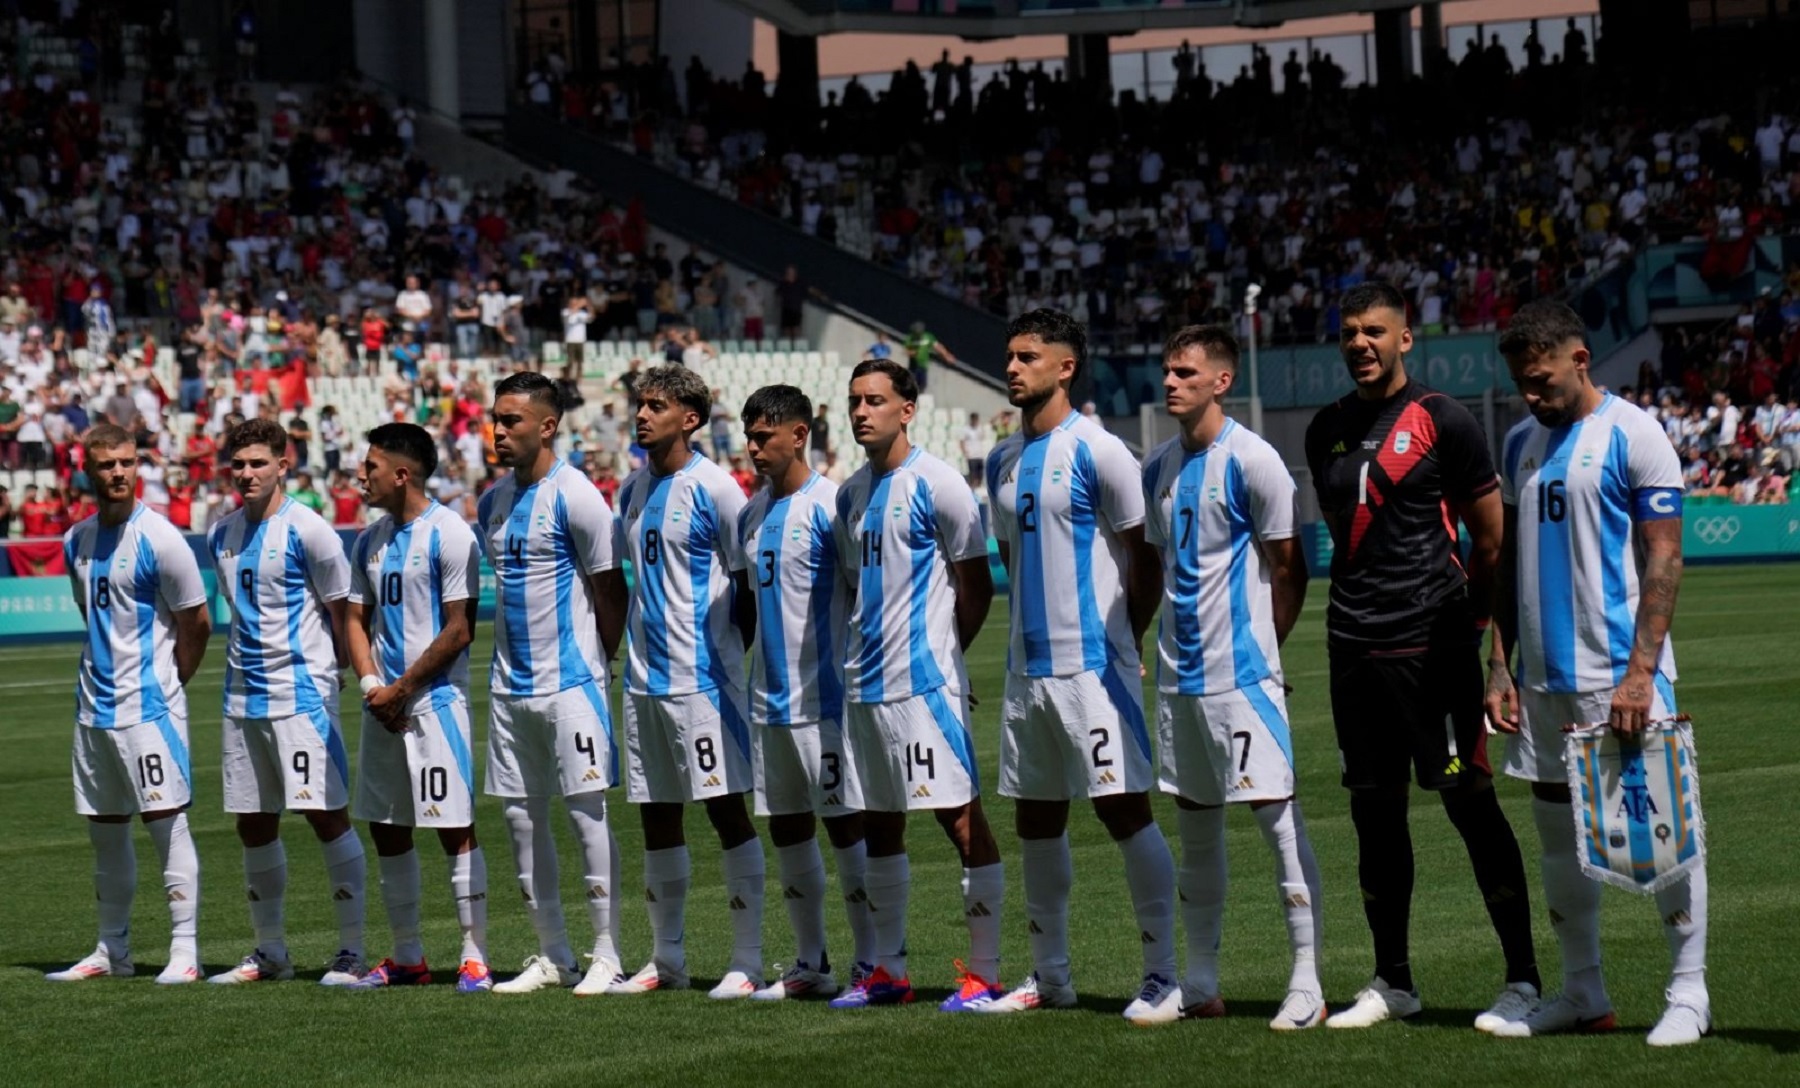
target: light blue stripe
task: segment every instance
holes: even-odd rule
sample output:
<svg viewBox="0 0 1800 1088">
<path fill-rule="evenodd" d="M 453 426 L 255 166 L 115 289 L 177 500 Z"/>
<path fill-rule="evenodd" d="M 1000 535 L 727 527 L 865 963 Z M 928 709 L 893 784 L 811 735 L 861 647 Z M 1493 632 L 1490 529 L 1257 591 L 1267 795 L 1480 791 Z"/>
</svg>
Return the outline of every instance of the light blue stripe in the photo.
<svg viewBox="0 0 1800 1088">
<path fill-rule="evenodd" d="M 177 728 L 173 716 L 166 712 L 154 720 L 154 726 L 162 737 L 183 779 L 191 789 L 193 781 L 192 777 L 190 752 L 187 744 Z"/>
<path fill-rule="evenodd" d="M 942 689 L 928 691 L 924 696 L 927 707 L 950 748 L 967 773 L 975 793 L 979 793 L 979 778 L 977 768 L 972 752 L 968 730 L 951 707 Z"/>
<path fill-rule="evenodd" d="M 728 682 L 724 654 L 731 652 L 730 647 L 714 647 L 712 587 L 713 550 L 720 546 L 717 512 L 710 493 L 696 482 L 689 492 L 691 499 L 685 549 L 687 553 L 690 594 L 694 609 L 695 685 L 723 685 Z M 727 587 L 725 596 L 728 625 L 731 612 L 729 605 L 733 590 Z"/>
<path fill-rule="evenodd" d="M 664 509 L 672 476 L 657 478 L 644 502 L 644 513 L 639 525 L 640 556 L 646 555 L 648 535 L 653 532 L 659 537 L 655 564 L 645 562 L 637 578 L 640 606 L 640 623 L 646 645 L 644 656 L 648 666 L 646 689 L 649 694 L 667 694 L 670 682 L 670 660 L 666 619 L 667 596 L 663 572 L 667 561 L 666 542 L 661 541 Z"/>
<path fill-rule="evenodd" d="M 1014 518 L 1019 526 L 1017 572 L 1019 591 L 1011 594 L 1026 656 L 1025 675 L 1048 676 L 1054 672 L 1044 573 L 1043 538 L 1041 531 L 1025 531 L 1022 510 L 1033 509 L 1033 521 L 1041 525 L 1045 459 L 1051 443 L 1053 431 L 1023 444 L 1015 481 Z"/>
<path fill-rule="evenodd" d="M 1653 683 L 1656 693 L 1661 699 L 1666 714 L 1673 716 L 1678 713 L 1674 689 L 1671 680 L 1659 669 L 1655 674 Z"/>
<path fill-rule="evenodd" d="M 382 669 L 388 684 L 396 683 L 407 669 L 407 656 L 405 644 L 406 604 L 404 587 L 399 604 L 389 604 L 384 586 L 389 575 L 397 575 L 404 585 L 406 574 L 406 561 L 410 550 L 413 525 L 400 526 L 390 521 L 392 527 L 375 588 L 380 619 L 380 637 L 378 641 Z"/>
<path fill-rule="evenodd" d="M 509 680 L 510 694 L 517 696 L 539 695 L 533 676 L 533 658 L 530 635 L 528 560 L 524 557 L 529 547 L 530 516 L 535 504 L 536 483 L 521 491 L 514 476 L 512 502 L 507 512 L 502 541 L 502 555 L 494 558 L 501 621 L 506 634 L 506 655 L 512 674 Z M 521 558 L 515 562 L 512 555 L 516 544 Z"/>
<path fill-rule="evenodd" d="M 238 554 L 238 582 L 234 589 L 236 635 L 242 668 L 239 677 L 244 697 L 245 718 L 264 719 L 269 718 L 269 686 L 263 662 L 262 615 L 258 593 L 261 581 L 261 553 L 269 519 L 265 518 L 246 530 Z M 251 571 L 251 586 L 246 592 L 241 579 L 244 568 Z"/>
<path fill-rule="evenodd" d="M 1291 768 L 1295 765 L 1289 724 L 1281 709 L 1274 703 L 1260 682 L 1241 689 L 1250 705 L 1255 711 L 1275 740 Z"/>
<path fill-rule="evenodd" d="M 552 539 L 555 556 L 556 632 L 558 647 L 558 691 L 589 681 L 593 675 L 580 650 L 580 645 L 574 630 L 573 609 L 574 593 L 585 591 L 575 583 L 579 572 L 568 521 L 566 502 L 562 491 L 554 493 L 552 516 Z"/>
<path fill-rule="evenodd" d="M 909 671 L 911 690 L 914 694 L 943 686 L 946 681 L 938 667 L 928 623 L 928 607 L 933 563 L 941 557 L 935 531 L 935 512 L 929 490 L 922 479 L 915 474 L 910 498 L 907 531 L 911 565 L 908 629 Z"/>
<path fill-rule="evenodd" d="M 138 640 L 140 701 L 139 715 L 141 721 L 153 721 L 166 717 L 170 711 L 156 668 L 155 637 L 157 595 L 159 591 L 157 558 L 149 540 L 141 532 L 136 534 L 137 560 L 132 589 Z M 134 512 L 132 521 L 139 516 Z"/>
<path fill-rule="evenodd" d="M 882 702 L 885 691 L 885 650 L 884 641 L 885 591 L 883 567 L 863 561 L 860 574 L 859 612 L 861 640 L 859 650 L 858 670 L 861 701 L 868 703 Z M 891 473 L 872 483 L 871 495 L 863 516 L 863 555 L 868 555 L 874 546 L 882 544 L 886 507 L 892 477 Z"/>
<path fill-rule="evenodd" d="M 112 559 L 117 549 L 120 532 L 117 527 L 110 528 L 96 524 L 87 588 L 89 626 L 90 679 L 96 692 L 94 712 L 96 727 L 109 729 L 117 726 L 117 670 L 113 648 L 113 619 L 109 602 L 106 608 L 97 607 L 97 587 L 102 579 L 108 578 Z"/>
<path fill-rule="evenodd" d="M 1622 682 L 1635 637 L 1635 618 L 1627 605 L 1626 572 L 1632 527 L 1632 511 L 1628 464 L 1629 438 L 1622 428 L 1614 427 L 1601 475 L 1601 493 L 1598 514 L 1601 535 L 1600 562 L 1609 654 L 1613 685 Z"/>
<path fill-rule="evenodd" d="M 779 561 L 785 538 L 786 521 L 791 505 L 790 496 L 771 503 L 754 538 L 758 543 L 768 540 L 777 559 L 773 573 L 767 586 L 762 585 L 760 552 L 751 557 L 756 574 L 764 679 L 766 709 L 770 722 L 789 723 L 792 710 L 792 693 L 789 682 L 786 637 L 782 596 L 782 573 Z"/>
<path fill-rule="evenodd" d="M 731 691 L 723 686 L 704 692 L 718 714 L 724 730 L 745 760 L 751 759 L 750 738 L 747 724 L 737 711 L 735 703 L 730 697 Z"/>
<path fill-rule="evenodd" d="M 1115 661 L 1097 671 L 1105 691 L 1143 757 L 1148 760 L 1152 758 L 1147 726 L 1141 703 L 1141 695 L 1135 699 L 1126 679 L 1119 671 L 1119 663 Z M 1135 675 L 1131 680 L 1136 681 Z"/>
<path fill-rule="evenodd" d="M 1230 552 L 1228 582 L 1233 667 L 1235 686 L 1246 690 L 1256 686 L 1272 674 L 1256 635 L 1250 598 L 1249 565 L 1255 546 L 1253 517 L 1247 485 L 1240 462 L 1234 456 L 1226 460 L 1224 487 L 1230 536 Z M 1270 592 L 1264 585 L 1256 586 L 1258 592 Z"/>
<path fill-rule="evenodd" d="M 295 713 L 309 713 L 323 706 L 322 698 L 308 666 L 303 642 L 302 627 L 306 605 L 306 571 L 303 547 L 296 530 L 289 523 L 285 550 L 283 582 L 285 593 L 285 611 L 288 645 L 292 662 Z"/>
<path fill-rule="evenodd" d="M 452 607 L 462 607 L 461 601 L 453 604 L 444 602 L 442 539 L 440 526 L 431 525 L 428 546 L 428 568 L 431 594 L 427 611 L 430 622 L 427 646 L 434 642 L 443 629 L 445 609 Z M 446 705 L 462 698 L 452 681 L 452 673 L 457 669 L 461 656 L 433 678 L 431 688 L 433 705 Z"/>
<path fill-rule="evenodd" d="M 1173 565 L 1170 607 L 1164 613 L 1172 617 L 1175 627 L 1178 686 L 1180 694 L 1202 695 L 1207 693 L 1205 655 L 1199 611 L 1201 584 L 1200 554 L 1203 550 L 1201 496 L 1204 492 L 1208 454 L 1215 444 L 1206 450 L 1187 455 L 1176 477 L 1166 549 Z M 1190 514 L 1192 527 L 1184 543 L 1181 513 L 1185 510 Z"/>
<path fill-rule="evenodd" d="M 1533 496 L 1539 519 L 1536 529 L 1538 545 L 1537 595 L 1542 636 L 1546 691 L 1566 693 L 1578 690 L 1575 672 L 1576 638 L 1568 513 L 1559 521 L 1549 519 L 1541 496 Z M 1566 459 L 1560 464 L 1556 461 L 1564 447 L 1573 444 L 1576 429 L 1564 427 L 1552 431 L 1547 437 L 1543 462 L 1538 477 L 1538 487 L 1566 480 L 1567 468 Z M 1529 527 L 1522 527 L 1522 531 L 1534 531 Z"/>
<path fill-rule="evenodd" d="M 1667 774 L 1671 783 L 1676 784 L 1675 801 L 1680 807 L 1680 826 L 1676 832 L 1678 839 L 1676 858 L 1678 862 L 1683 862 L 1694 856 L 1698 849 L 1691 790 L 1680 787 L 1682 782 L 1689 779 L 1692 772 L 1688 750 L 1667 740 L 1664 745 Z"/>
<path fill-rule="evenodd" d="M 312 722 L 319 736 L 326 746 L 331 763 L 345 786 L 349 787 L 348 763 L 347 754 L 341 732 L 335 726 L 330 717 L 328 710 L 322 706 L 316 706 L 305 712 L 305 716 Z"/>
<path fill-rule="evenodd" d="M 1107 633 L 1099 609 L 1093 571 L 1093 552 L 1098 523 L 1098 474 L 1091 448 L 1084 442 L 1078 442 L 1073 466 L 1070 497 L 1075 567 L 1075 586 L 1081 627 L 1082 663 L 1084 669 L 1106 669 L 1110 655 Z"/>
<path fill-rule="evenodd" d="M 811 553 L 813 578 L 812 597 L 812 629 L 818 672 L 819 710 L 820 718 L 841 720 L 844 696 L 840 659 L 843 651 L 832 628 L 839 577 L 837 554 L 829 516 L 819 504 L 813 506 Z"/>
<path fill-rule="evenodd" d="M 591 680 L 579 686 L 594 712 L 607 747 L 609 772 L 608 785 L 615 785 L 620 781 L 619 756 L 608 704 L 599 691 L 596 683 Z"/>
<path fill-rule="evenodd" d="M 472 755 L 466 740 L 463 736 L 451 706 L 441 706 L 436 709 L 436 715 L 439 727 L 445 736 L 446 745 L 450 749 L 462 780 L 471 797 L 474 795 Z"/>
</svg>

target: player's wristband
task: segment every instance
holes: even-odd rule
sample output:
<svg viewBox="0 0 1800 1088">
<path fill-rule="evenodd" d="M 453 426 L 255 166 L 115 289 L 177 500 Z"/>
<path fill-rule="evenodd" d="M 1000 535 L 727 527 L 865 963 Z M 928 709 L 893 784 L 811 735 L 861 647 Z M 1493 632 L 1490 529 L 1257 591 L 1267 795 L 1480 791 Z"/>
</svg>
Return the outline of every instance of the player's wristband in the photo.
<svg viewBox="0 0 1800 1088">
<path fill-rule="evenodd" d="M 366 698 L 375 690 L 382 686 L 381 682 L 377 676 L 371 674 L 362 677 L 359 682 L 361 693 Z"/>
</svg>

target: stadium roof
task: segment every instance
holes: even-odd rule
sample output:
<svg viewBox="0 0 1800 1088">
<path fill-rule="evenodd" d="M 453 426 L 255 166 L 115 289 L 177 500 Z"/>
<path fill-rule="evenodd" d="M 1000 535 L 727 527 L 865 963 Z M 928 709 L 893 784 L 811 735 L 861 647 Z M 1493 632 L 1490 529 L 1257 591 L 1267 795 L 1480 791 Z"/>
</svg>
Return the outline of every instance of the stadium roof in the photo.
<svg viewBox="0 0 1800 1088">
<path fill-rule="evenodd" d="M 1273 27 L 1289 21 L 1415 6 L 1419 0 L 728 0 L 786 32 L 807 36 L 847 32 L 915 34 L 949 34 L 974 39 L 1004 38 L 1029 34 L 1131 33 L 1142 30 L 1216 26 Z"/>
</svg>

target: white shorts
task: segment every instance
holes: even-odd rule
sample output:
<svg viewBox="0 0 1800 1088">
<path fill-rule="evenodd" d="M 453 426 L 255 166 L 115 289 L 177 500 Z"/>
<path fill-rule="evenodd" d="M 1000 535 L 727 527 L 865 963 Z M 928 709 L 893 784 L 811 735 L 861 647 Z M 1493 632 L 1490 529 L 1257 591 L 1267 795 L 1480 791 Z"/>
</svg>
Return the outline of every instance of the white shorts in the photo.
<svg viewBox="0 0 1800 1088">
<path fill-rule="evenodd" d="M 1127 673 L 1122 663 L 1065 677 L 1029 677 L 1007 673 L 1001 715 L 999 794 L 1027 800 L 1061 801 L 1149 791 L 1154 779 L 1154 760 L 1144 715 L 1140 682 L 1135 665 Z"/>
<path fill-rule="evenodd" d="M 860 787 L 845 744 L 843 724 L 835 721 L 812 722 L 783 725 L 755 725 L 752 729 L 756 815 L 763 816 L 813 813 L 831 819 L 855 813 L 861 809 Z"/>
<path fill-rule="evenodd" d="M 979 781 L 967 719 L 967 697 L 944 688 L 889 703 L 848 703 L 846 737 L 860 785 L 865 811 L 898 812 L 964 807 L 979 796 Z"/>
<path fill-rule="evenodd" d="M 359 754 L 359 771 L 352 813 L 355 819 L 391 825 L 430 828 L 461 828 L 473 825 L 474 795 L 470 716 L 466 702 L 458 701 L 407 718 L 405 731 L 395 734 L 366 711 L 362 715 Z"/>
<path fill-rule="evenodd" d="M 509 798 L 569 796 L 604 790 L 618 783 L 618 753 L 607 703 L 597 686 L 591 682 L 548 695 L 536 696 L 490 695 L 488 761 L 483 791 L 489 795 Z"/>
<path fill-rule="evenodd" d="M 1502 767 L 1506 775 L 1534 782 L 1567 784 L 1569 779 L 1565 761 L 1565 725 L 1590 725 L 1608 721 L 1615 688 L 1585 693 L 1546 693 L 1527 690 L 1520 690 L 1521 728 L 1519 734 L 1506 737 L 1506 752 Z M 1651 719 L 1669 718 L 1676 712 L 1673 685 L 1659 673 L 1656 677 L 1652 694 Z"/>
<path fill-rule="evenodd" d="M 1159 782 L 1161 790 L 1207 806 L 1289 798 L 1296 792 L 1290 729 L 1282 684 L 1270 677 L 1255 685 L 1213 695 L 1159 693 L 1157 701 L 1161 766 Z"/>
<path fill-rule="evenodd" d="M 632 803 L 687 803 L 750 792 L 754 787 L 749 726 L 742 694 L 726 686 L 712 691 L 653 696 L 626 692 L 624 702 L 627 759 L 626 772 L 627 798 Z"/>
<path fill-rule="evenodd" d="M 121 816 L 186 808 L 192 800 L 191 766 L 184 704 L 157 722 L 102 729 L 76 724 L 73 744 L 72 761 L 76 813 L 85 816 Z"/>
<path fill-rule="evenodd" d="M 264 719 L 224 717 L 222 725 L 223 779 L 226 811 L 234 813 L 279 813 L 283 811 L 331 811 L 346 807 L 349 796 L 347 751 L 339 727 L 336 703 L 333 699 L 311 713 L 278 719 Z"/>
</svg>

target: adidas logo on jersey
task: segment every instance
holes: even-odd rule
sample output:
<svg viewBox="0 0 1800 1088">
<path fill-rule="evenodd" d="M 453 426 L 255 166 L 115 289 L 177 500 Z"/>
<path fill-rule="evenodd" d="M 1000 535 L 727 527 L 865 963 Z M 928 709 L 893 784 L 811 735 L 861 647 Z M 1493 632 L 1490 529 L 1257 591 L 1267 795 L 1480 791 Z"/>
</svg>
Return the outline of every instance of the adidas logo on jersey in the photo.
<svg viewBox="0 0 1800 1088">
<path fill-rule="evenodd" d="M 740 896 L 733 896 L 729 902 L 728 906 L 730 910 L 737 911 L 747 910 L 747 905 L 744 899 Z"/>
<path fill-rule="evenodd" d="M 295 800 L 304 801 L 310 801 L 314 798 L 308 789 L 303 788 L 295 794 Z"/>
<path fill-rule="evenodd" d="M 842 803 L 837 794 L 831 794 L 825 798 L 823 804 L 829 806 L 838 806 Z"/>
<path fill-rule="evenodd" d="M 152 791 L 146 795 L 145 800 L 149 802 L 159 802 L 164 799 L 159 791 Z"/>
<path fill-rule="evenodd" d="M 795 887 L 790 885 L 786 887 L 783 894 L 783 898 L 787 900 L 800 900 L 805 898 L 804 894 Z"/>
<path fill-rule="evenodd" d="M 920 784 L 911 795 L 913 799 L 924 798 L 929 798 L 931 795 L 927 785 Z"/>
<path fill-rule="evenodd" d="M 441 811 L 437 805 L 433 804 L 426 809 L 424 815 L 428 818 L 437 818 L 441 817 Z"/>
<path fill-rule="evenodd" d="M 991 917 L 991 913 L 990 909 L 986 907 L 984 903 L 978 901 L 967 909 L 967 916 L 972 918 L 981 917 Z"/>
<path fill-rule="evenodd" d="M 600 776 L 595 768 L 589 768 L 582 778 L 582 782 L 595 781 L 600 780 Z"/>
<path fill-rule="evenodd" d="M 1255 788 L 1253 780 L 1248 775 L 1240 778 L 1233 788 L 1237 790 L 1251 790 Z"/>
<path fill-rule="evenodd" d="M 591 901 L 596 901 L 608 899 L 608 893 L 604 885 L 594 884 L 589 887 L 587 894 L 587 898 Z"/>
<path fill-rule="evenodd" d="M 1116 784 L 1117 778 L 1111 770 L 1106 770 L 1099 776 L 1098 783 L 1104 785 L 1109 785 Z"/>
<path fill-rule="evenodd" d="M 717 775 L 714 774 L 709 776 L 702 784 L 703 788 L 709 788 L 718 787 L 721 783 Z"/>
</svg>

